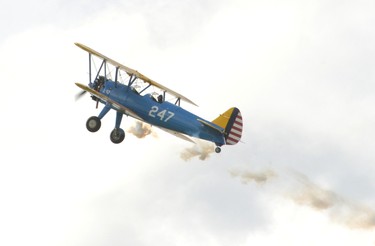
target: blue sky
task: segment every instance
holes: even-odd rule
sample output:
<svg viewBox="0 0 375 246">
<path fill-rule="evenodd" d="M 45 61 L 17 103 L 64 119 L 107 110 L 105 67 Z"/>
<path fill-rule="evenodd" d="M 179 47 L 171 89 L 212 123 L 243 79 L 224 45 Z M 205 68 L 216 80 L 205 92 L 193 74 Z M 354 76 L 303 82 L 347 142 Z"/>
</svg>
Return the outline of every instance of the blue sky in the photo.
<svg viewBox="0 0 375 246">
<path fill-rule="evenodd" d="M 233 1 L 229 3 L 224 1 L 83 1 L 9 2 L 0 11 L 5 21 L 0 24 L 0 69 L 4 83 L 0 109 L 3 116 L 0 129 L 3 160 L 0 165 L 0 224 L 2 245 L 280 245 L 375 245 L 374 154 L 374 54 L 374 3 L 370 1 Z M 141 140 L 129 133 L 121 145 L 113 145 L 108 138 L 114 124 L 114 113 L 109 114 L 102 122 L 102 129 L 94 135 L 85 129 L 86 118 L 99 113 L 88 96 L 76 103 L 73 98 L 79 90 L 73 82 L 87 82 L 87 54 L 75 46 L 73 42 L 81 42 L 179 92 L 196 102 L 200 106 L 181 105 L 206 119 L 213 119 L 230 107 L 236 106 L 241 110 L 244 121 L 243 143 L 222 148 L 220 155 L 212 153 L 203 161 L 197 155 L 186 161 L 180 156 L 189 149 L 200 150 L 190 144 L 153 128 L 154 134 Z M 130 118 L 125 118 L 121 126 L 127 130 L 136 123 Z"/>
</svg>

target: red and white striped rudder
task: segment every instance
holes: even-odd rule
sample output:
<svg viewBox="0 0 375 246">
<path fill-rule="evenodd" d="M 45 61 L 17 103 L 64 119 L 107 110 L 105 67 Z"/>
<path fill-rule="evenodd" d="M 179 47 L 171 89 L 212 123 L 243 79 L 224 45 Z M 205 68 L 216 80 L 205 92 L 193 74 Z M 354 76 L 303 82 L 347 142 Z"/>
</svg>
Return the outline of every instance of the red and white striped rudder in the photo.
<svg viewBox="0 0 375 246">
<path fill-rule="evenodd" d="M 243 119 L 241 113 L 239 109 L 235 107 L 233 107 L 228 110 L 213 121 L 213 123 L 214 123 L 220 126 L 226 130 L 224 131 L 226 143 L 228 145 L 232 145 L 237 144 L 240 140 L 242 135 L 243 127 Z"/>
</svg>

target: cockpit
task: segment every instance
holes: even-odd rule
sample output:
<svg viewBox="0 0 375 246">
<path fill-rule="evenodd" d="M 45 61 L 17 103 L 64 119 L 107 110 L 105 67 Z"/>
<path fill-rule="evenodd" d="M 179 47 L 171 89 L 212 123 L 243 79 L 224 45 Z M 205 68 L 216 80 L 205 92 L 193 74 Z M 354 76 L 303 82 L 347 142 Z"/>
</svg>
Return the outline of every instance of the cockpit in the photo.
<svg viewBox="0 0 375 246">
<path fill-rule="evenodd" d="M 100 91 L 101 87 L 103 86 L 105 81 L 105 77 L 104 76 L 100 76 L 94 81 L 93 85 L 93 89 L 97 91 Z"/>
<path fill-rule="evenodd" d="M 151 94 L 150 93 L 150 97 L 155 101 L 159 103 L 163 103 L 164 102 L 164 98 L 163 95 L 159 94 L 159 95 L 155 93 Z"/>
</svg>

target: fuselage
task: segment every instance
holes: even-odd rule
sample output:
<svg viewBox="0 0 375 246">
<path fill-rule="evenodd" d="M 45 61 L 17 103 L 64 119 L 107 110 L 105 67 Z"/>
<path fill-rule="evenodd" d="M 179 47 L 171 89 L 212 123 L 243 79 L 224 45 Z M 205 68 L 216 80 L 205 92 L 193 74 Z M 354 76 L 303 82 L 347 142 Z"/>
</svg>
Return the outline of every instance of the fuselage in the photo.
<svg viewBox="0 0 375 246">
<path fill-rule="evenodd" d="M 135 113 L 138 116 L 144 121 L 152 125 L 153 125 L 190 136 L 214 142 L 217 146 L 221 146 L 225 144 L 224 134 L 217 130 L 202 123 L 201 121 L 207 122 L 209 124 L 214 124 L 184 109 L 177 105 L 164 100 L 159 102 L 150 94 L 140 95 L 134 88 L 120 83 L 116 83 L 110 80 L 106 80 L 103 86 L 100 90 L 101 93 Z M 112 105 L 111 107 L 116 110 L 118 110 Z M 217 128 L 221 128 L 220 126 L 216 126 Z"/>
</svg>

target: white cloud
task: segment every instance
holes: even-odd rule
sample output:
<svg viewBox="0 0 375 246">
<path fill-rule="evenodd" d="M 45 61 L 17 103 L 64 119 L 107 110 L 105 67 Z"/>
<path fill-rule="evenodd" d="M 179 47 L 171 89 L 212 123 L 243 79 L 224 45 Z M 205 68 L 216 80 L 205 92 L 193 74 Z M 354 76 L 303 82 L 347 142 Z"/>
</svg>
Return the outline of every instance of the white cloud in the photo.
<svg viewBox="0 0 375 246">
<path fill-rule="evenodd" d="M 13 245 L 36 243 L 40 245 L 103 245 L 148 245 L 157 242 L 164 245 L 234 245 L 259 244 L 300 245 L 309 237 L 309 245 L 331 243 L 371 245 L 374 240 L 372 230 L 361 231 L 344 228 L 330 220 L 330 216 L 282 199 L 272 183 L 278 184 L 278 178 L 271 179 L 271 185 L 242 184 L 227 172 L 232 168 L 277 169 L 284 167 L 296 169 L 346 198 L 371 207 L 373 203 L 373 124 L 372 45 L 374 41 L 372 3 L 298 2 L 263 1 L 223 3 L 186 1 L 180 4 L 170 1 L 145 2 L 141 4 L 125 2 L 87 4 L 81 1 L 75 13 L 68 4 L 55 4 L 65 10 L 67 22 L 62 19 L 45 22 L 30 17 L 30 25 L 3 38 L 0 45 L 3 92 L 1 99 L 1 145 L 5 162 L 0 165 L 0 193 L 2 198 L 0 226 L 7 234 L 1 240 L 2 244 Z M 73 42 L 82 42 L 180 92 L 198 103 L 200 108 L 186 107 L 210 120 L 231 106 L 239 106 L 245 121 L 244 144 L 225 147 L 220 155 L 212 154 L 205 162 L 196 158 L 187 163 L 180 159 L 180 152 L 191 145 L 159 131 L 158 138 L 138 139 L 130 134 L 120 146 L 109 142 L 109 133 L 114 124 L 114 113 L 103 119 L 102 129 L 96 134 L 87 133 L 84 125 L 87 117 L 98 113 L 88 96 L 75 104 L 74 96 L 79 90 L 73 82 L 87 80 L 87 55 L 74 46 Z M 134 122 L 127 118 L 123 124 L 124 130 Z M 56 7 L 45 7 L 53 13 Z M 73 21 L 69 20 L 70 9 Z"/>
</svg>

